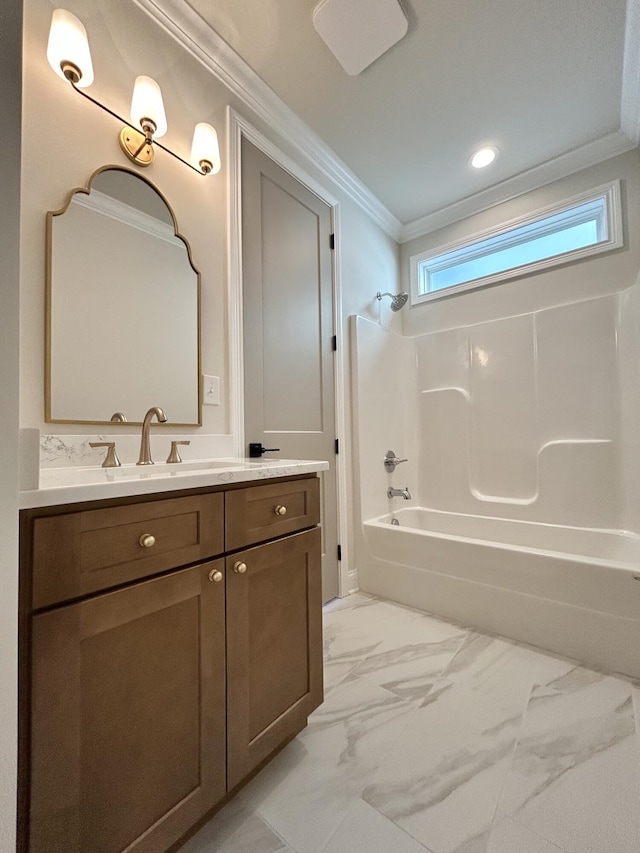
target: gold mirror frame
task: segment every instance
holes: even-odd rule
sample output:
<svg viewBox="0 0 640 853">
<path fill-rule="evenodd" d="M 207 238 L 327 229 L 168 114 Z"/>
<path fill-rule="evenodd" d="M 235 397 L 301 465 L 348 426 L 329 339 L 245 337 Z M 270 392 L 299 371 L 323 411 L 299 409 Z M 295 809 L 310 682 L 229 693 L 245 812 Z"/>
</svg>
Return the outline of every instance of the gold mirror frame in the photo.
<svg viewBox="0 0 640 853">
<path fill-rule="evenodd" d="M 197 372 L 196 377 L 198 422 L 176 422 L 170 420 L 166 423 L 157 425 L 165 428 L 184 427 L 201 427 L 203 398 L 201 377 L 202 369 L 201 318 L 201 274 L 193 263 L 191 245 L 184 235 L 180 232 L 174 211 L 163 193 L 149 180 L 135 171 L 115 164 L 100 167 L 92 173 L 86 186 L 77 187 L 69 191 L 63 207 L 57 210 L 47 212 L 46 219 L 45 295 L 45 422 L 50 423 L 140 426 L 142 421 L 129 420 L 122 422 L 110 420 L 90 420 L 53 418 L 51 414 L 52 404 L 51 396 L 52 390 L 51 364 L 52 324 L 53 223 L 55 217 L 63 215 L 68 209 L 77 194 L 89 194 L 96 176 L 108 171 L 118 171 L 132 176 L 148 185 L 163 201 L 171 216 L 175 235 L 185 244 L 188 262 L 196 276 L 197 290 L 196 298 L 197 306 Z"/>
</svg>

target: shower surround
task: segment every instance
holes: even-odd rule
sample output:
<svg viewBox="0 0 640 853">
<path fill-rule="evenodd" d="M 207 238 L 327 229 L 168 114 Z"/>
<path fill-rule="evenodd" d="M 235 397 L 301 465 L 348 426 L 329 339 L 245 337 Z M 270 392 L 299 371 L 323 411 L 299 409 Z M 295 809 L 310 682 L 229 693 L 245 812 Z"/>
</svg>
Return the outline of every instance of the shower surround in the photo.
<svg viewBox="0 0 640 853">
<path fill-rule="evenodd" d="M 362 529 L 359 544 L 358 572 L 361 589 L 612 669 L 640 677 L 640 504 L 639 479 L 640 390 L 636 287 L 621 293 L 412 338 L 397 336 L 360 317 L 351 318 Z M 388 449 L 410 460 L 389 475 L 381 460 Z M 385 497 L 388 486 L 410 488 L 412 502 Z"/>
</svg>

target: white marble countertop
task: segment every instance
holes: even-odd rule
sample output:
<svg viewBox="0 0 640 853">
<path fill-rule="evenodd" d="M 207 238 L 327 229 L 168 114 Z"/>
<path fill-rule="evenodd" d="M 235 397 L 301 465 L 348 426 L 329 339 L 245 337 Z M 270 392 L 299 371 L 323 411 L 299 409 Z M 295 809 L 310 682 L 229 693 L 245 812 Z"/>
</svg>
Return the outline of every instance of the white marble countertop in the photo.
<svg viewBox="0 0 640 853">
<path fill-rule="evenodd" d="M 20 492 L 20 509 L 50 506 L 112 498 L 165 492 L 300 475 L 314 473 L 329 469 L 328 462 L 311 460 L 254 460 L 239 458 L 190 460 L 177 464 L 157 463 L 149 466 L 123 465 L 117 468 L 79 467 L 41 468 L 39 488 Z"/>
</svg>

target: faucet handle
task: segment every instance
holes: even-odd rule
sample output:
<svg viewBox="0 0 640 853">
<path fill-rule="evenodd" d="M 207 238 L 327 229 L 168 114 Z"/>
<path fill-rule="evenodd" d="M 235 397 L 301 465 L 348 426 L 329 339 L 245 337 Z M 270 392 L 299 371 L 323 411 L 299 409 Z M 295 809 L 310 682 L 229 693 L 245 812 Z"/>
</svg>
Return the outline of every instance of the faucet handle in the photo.
<svg viewBox="0 0 640 853">
<path fill-rule="evenodd" d="M 386 471 L 392 473 L 398 465 L 404 462 L 408 461 L 408 459 L 401 459 L 397 457 L 394 451 L 388 450 L 384 458 L 384 467 Z"/>
<path fill-rule="evenodd" d="M 102 468 L 117 467 L 121 466 L 121 463 L 117 455 L 115 447 L 115 442 L 89 442 L 90 447 L 94 448 L 99 447 L 107 447 L 107 452 L 104 460 L 102 463 Z"/>
<path fill-rule="evenodd" d="M 181 440 L 177 441 L 171 441 L 171 448 L 170 453 L 165 463 L 178 463 L 182 462 L 182 460 L 177 449 L 177 445 L 190 445 L 190 440 Z"/>
</svg>

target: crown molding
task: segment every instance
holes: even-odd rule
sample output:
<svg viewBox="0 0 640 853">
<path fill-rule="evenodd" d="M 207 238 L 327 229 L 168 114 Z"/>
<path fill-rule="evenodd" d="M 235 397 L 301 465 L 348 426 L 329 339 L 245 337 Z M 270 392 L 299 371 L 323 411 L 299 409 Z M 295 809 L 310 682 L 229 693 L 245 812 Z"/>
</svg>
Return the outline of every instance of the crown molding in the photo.
<svg viewBox="0 0 640 853">
<path fill-rule="evenodd" d="M 398 241 L 403 225 L 314 131 L 295 114 L 251 68 L 185 0 L 134 0 L 135 4 L 145 12 L 205 67 L 243 103 L 280 136 L 282 141 L 294 145 L 308 161 L 363 210 L 390 236 Z"/>
<path fill-rule="evenodd" d="M 640 0 L 628 0 L 625 40 L 620 129 L 488 188 L 405 224 L 392 213 L 312 129 L 294 113 L 253 70 L 185 0 L 132 0 L 217 78 L 246 106 L 279 136 L 279 142 L 294 146 L 312 166 L 324 175 L 390 236 L 400 243 L 404 243 L 586 168 L 635 148 L 640 144 Z"/>
<path fill-rule="evenodd" d="M 620 130 L 566 153 L 515 176 L 404 225 L 398 242 L 405 243 L 516 197 L 633 149 L 638 145 Z"/>
</svg>

